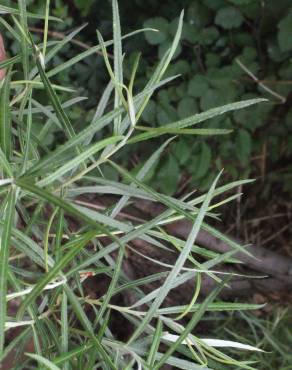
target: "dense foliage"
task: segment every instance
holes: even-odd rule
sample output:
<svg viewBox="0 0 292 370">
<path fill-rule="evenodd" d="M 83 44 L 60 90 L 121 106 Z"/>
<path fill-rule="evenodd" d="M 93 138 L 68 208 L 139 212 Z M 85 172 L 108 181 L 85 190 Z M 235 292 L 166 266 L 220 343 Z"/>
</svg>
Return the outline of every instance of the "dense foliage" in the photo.
<svg viewBox="0 0 292 370">
<path fill-rule="evenodd" d="M 202 337 L 199 330 L 193 331 L 205 315 L 214 321 L 209 313 L 242 313 L 248 310 L 260 309 L 261 305 L 217 301 L 217 295 L 228 282 L 228 273 L 217 271 L 221 264 L 238 262 L 232 257 L 235 252 L 245 249 L 209 225 L 209 219 L 217 219 L 214 209 L 240 196 L 226 196 L 224 202 L 213 199 L 250 181 L 244 180 L 217 186 L 220 174 L 214 179 L 209 190 L 200 196 L 192 194 L 186 199 L 177 199 L 157 191 L 145 184 L 144 180 L 175 136 L 187 134 L 191 136 L 227 134 L 225 129 L 209 129 L 192 127 L 215 117 L 265 102 L 265 99 L 248 99 L 207 110 L 159 127 L 140 127 L 140 118 L 153 94 L 174 79 L 164 75 L 176 52 L 182 33 L 184 13 L 181 12 L 172 41 L 143 88 L 136 85 L 136 74 L 139 64 L 139 57 L 132 63 L 129 79 L 125 78 L 122 47 L 122 39 L 117 0 L 112 0 L 113 18 L 113 40 L 106 42 L 97 30 L 97 45 L 52 68 L 49 64 L 75 35 L 74 31 L 65 38 L 55 42 L 48 38 L 48 22 L 61 22 L 58 18 L 49 16 L 48 0 L 45 13 L 30 13 L 25 0 L 20 0 L 17 7 L 0 7 L 7 15 L 1 20 L 15 41 L 18 49 L 14 55 L 0 62 L 0 68 L 6 68 L 0 87 L 0 188 L 1 194 L 0 225 L 0 365 L 21 370 L 37 367 L 56 370 L 83 369 L 160 369 L 165 363 L 183 369 L 207 369 L 211 366 L 216 369 L 223 364 L 254 370 L 252 362 L 240 359 L 240 350 L 263 351 L 251 344 L 213 336 L 210 331 L 207 338 Z M 52 83 L 53 78 L 74 66 L 88 55 L 100 52 L 106 65 L 106 78 L 110 78 L 92 118 L 79 116 L 80 126 L 74 125 L 70 111 L 84 99 L 60 84 Z M 164 138 L 163 145 L 156 147 L 135 177 L 121 166 L 117 152 L 122 151 L 133 143 L 142 143 L 156 137 Z M 125 218 L 121 211 L 135 199 L 161 203 L 167 208 L 155 219 Z M 209 253 L 207 249 L 196 247 L 195 242 L 201 227 L 231 246 L 228 253 Z M 127 260 L 135 253 L 160 268 L 158 273 L 147 272 L 142 278 L 132 276 L 127 267 Z M 162 252 L 167 251 L 176 257 L 166 264 L 131 246 L 138 239 Z M 163 226 L 181 219 L 191 220 L 191 230 L 185 240 L 171 236 Z M 164 305 L 173 290 L 186 282 L 190 283 L 194 291 L 185 303 L 180 302 Z M 34 43 L 29 27 L 31 19 L 44 19 L 44 35 L 41 43 Z M 203 298 L 200 293 L 204 274 L 216 282 L 216 287 Z M 63 137 L 53 144 L 45 140 L 55 125 Z M 107 206 L 96 203 L 105 194 L 111 194 L 112 203 Z M 105 165 L 118 175 L 119 181 L 112 181 L 106 176 Z M 126 325 L 131 328 L 122 337 L 116 332 Z M 87 286 L 87 278 L 94 278 L 94 293 Z M 131 300 L 127 303 L 117 297 L 131 294 Z M 109 60 L 108 48 L 112 44 L 113 60 Z M 127 36 L 154 31 L 139 30 Z M 164 135 L 174 136 L 168 141 Z"/>
<path fill-rule="evenodd" d="M 8 67 L 6 77 L 0 84 L 0 187 L 1 191 L 0 256 L 0 363 L 14 353 L 18 369 L 35 368 L 36 364 L 51 369 L 135 368 L 157 369 L 166 363 L 182 369 L 220 369 L 230 367 L 253 369 L 254 365 L 241 350 L 253 350 L 250 360 L 261 361 L 258 368 L 271 369 L 289 364 L 291 357 L 287 343 L 291 336 L 280 313 L 270 323 L 248 315 L 244 311 L 258 309 L 260 305 L 218 301 L 217 297 L 226 277 L 216 270 L 223 263 L 233 264 L 232 254 L 243 248 L 208 224 L 217 218 L 217 207 L 238 198 L 238 194 L 215 201 L 216 197 L 249 181 L 237 181 L 218 187 L 214 174 L 224 164 L 232 178 L 245 177 L 258 161 L 251 158 L 261 153 L 261 174 L 267 176 L 262 160 L 283 162 L 289 156 L 289 113 L 284 100 L 289 98 L 291 10 L 287 11 L 288 2 L 259 2 L 251 0 L 181 1 L 159 4 L 155 1 L 122 1 L 121 17 L 128 20 L 124 33 L 142 25 L 159 29 L 161 33 L 147 32 L 123 40 L 124 63 L 122 53 L 117 2 L 52 0 L 50 14 L 64 19 L 49 18 L 45 8 L 49 1 L 18 0 L 18 7 L 10 0 L 1 2 L 0 11 L 6 15 L 0 20 L 11 57 L 0 65 Z M 151 262 L 165 268 L 164 272 L 137 279 L 129 277 L 123 263 L 133 251 L 130 243 L 138 238 L 160 249 L 177 253 L 177 260 L 167 266 L 157 259 Z M 116 216 L 133 199 L 163 203 L 167 210 L 154 220 L 117 220 Z M 226 242 L 231 248 L 230 252 L 221 255 L 193 245 L 202 226 Z M 164 300 L 175 286 L 179 288 L 185 280 L 194 283 L 194 295 L 189 303 L 163 307 Z M 182 174 L 191 176 L 191 184 L 204 189 L 213 181 L 207 193 L 181 200 L 165 195 L 177 192 Z M 164 225 L 183 218 L 192 221 L 193 227 L 186 241 L 166 233 Z M 200 298 L 201 278 L 204 274 L 222 283 L 204 300 Z M 112 323 L 118 313 L 119 323 L 131 323 L 132 330 L 126 342 L 117 337 Z M 96 290 L 104 277 L 109 282 L 101 296 L 91 296 L 86 286 L 88 277 L 96 278 Z M 117 202 L 107 207 L 94 207 L 94 200 L 105 193 L 115 194 Z M 129 290 L 136 301 L 127 307 L 123 301 L 112 305 L 112 299 Z M 204 319 L 216 327 L 205 339 L 197 327 Z M 90 27 L 72 32 L 80 24 L 79 13 L 90 20 Z M 267 357 L 255 344 L 269 351 L 271 347 L 282 356 Z M 143 289 L 152 282 L 158 282 L 158 288 L 149 293 Z M 96 34 L 96 24 L 111 44 L 106 48 L 100 33 Z M 10 341 L 5 334 L 16 327 L 21 329 Z M 252 82 L 250 74 L 265 79 L 264 85 Z M 87 197 L 89 192 L 95 196 L 81 206 L 79 196 Z M 143 50 L 147 60 L 137 58 L 137 50 Z M 75 35 L 86 43 L 70 44 Z M 186 10 L 185 17 L 176 18 L 183 6 Z M 116 28 L 111 27 L 112 4 Z M 44 31 L 44 18 L 49 22 L 49 32 Z M 267 92 L 268 80 L 273 80 L 272 90 Z M 255 99 L 263 93 L 271 100 Z M 75 52 L 78 47 L 88 49 L 85 53 Z M 270 336 L 277 331 L 280 340 Z M 89 49 L 88 39 L 96 46 Z M 148 184 L 153 183 L 159 193 Z"/>
<path fill-rule="evenodd" d="M 169 75 L 178 74 L 182 75 L 167 88 L 153 97 L 143 116 L 145 125 L 159 126 L 209 108 L 239 100 L 263 95 L 270 100 L 265 104 L 259 105 L 247 111 L 238 112 L 209 121 L 206 127 L 219 127 L 235 130 L 232 134 L 219 141 L 203 138 L 194 142 L 186 136 L 171 146 L 168 156 L 159 163 L 148 179 L 154 184 L 159 182 L 161 190 L 171 194 L 175 192 L 185 179 L 202 189 L 207 188 L 216 171 L 223 166 L 232 179 L 242 178 L 250 175 L 266 179 L 266 192 L 274 182 L 279 183 L 279 175 L 285 179 L 284 189 L 291 189 L 291 169 L 289 161 L 292 151 L 292 140 L 291 111 L 288 106 L 291 101 L 292 77 L 291 55 L 292 47 L 292 6 L 290 0 L 275 1 L 241 0 L 190 0 L 166 1 L 161 4 L 155 0 L 143 1 L 124 0 L 121 5 L 121 18 L 126 24 L 125 31 L 144 26 L 159 29 L 159 33 L 147 33 L 144 41 L 136 37 L 124 41 L 124 48 L 126 52 L 125 77 L 129 77 L 131 71 L 128 67 L 134 59 L 137 47 L 142 48 L 144 56 L 148 56 L 139 67 L 137 86 L 142 87 L 153 70 L 153 65 L 169 45 L 174 34 L 177 14 L 183 7 L 186 12 L 182 40 L 175 56 L 175 62 L 168 71 Z M 55 25 L 56 29 L 64 30 L 79 25 L 80 21 L 76 15 L 82 15 L 84 20 L 89 22 L 83 33 L 83 37 L 94 42 L 96 25 L 107 37 L 111 37 L 111 25 L 109 21 L 111 12 L 110 2 L 96 0 L 78 1 L 58 1 L 52 2 L 52 13 L 65 19 L 65 24 Z M 87 103 L 89 114 L 105 82 L 102 59 L 92 56 L 58 78 L 60 83 L 78 87 L 83 86 L 83 93 L 90 97 Z M 73 52 L 68 45 L 52 63 L 56 65 Z M 45 1 L 32 1 L 32 9 L 42 11 Z M 151 149 L 147 147 L 140 150 L 139 156 L 144 158 Z M 76 108 L 73 119 L 79 116 L 82 108 Z M 138 171 L 137 163 L 132 161 L 133 173 Z M 48 140 L 54 139 L 51 131 Z M 137 147 L 132 151 L 137 153 Z"/>
</svg>

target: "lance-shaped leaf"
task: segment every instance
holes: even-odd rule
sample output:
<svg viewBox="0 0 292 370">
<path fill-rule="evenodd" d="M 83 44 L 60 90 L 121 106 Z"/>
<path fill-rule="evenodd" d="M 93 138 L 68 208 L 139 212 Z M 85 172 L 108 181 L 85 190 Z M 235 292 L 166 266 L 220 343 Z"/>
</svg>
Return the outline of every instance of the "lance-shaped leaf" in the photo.
<svg viewBox="0 0 292 370">
<path fill-rule="evenodd" d="M 10 85 L 11 75 L 11 70 L 9 69 L 5 78 L 2 86 L 0 92 L 0 146 L 8 161 L 11 153 L 11 114 L 9 106 Z"/>
<path fill-rule="evenodd" d="M 11 233 L 14 216 L 15 204 L 15 193 L 16 189 L 14 185 L 12 185 L 9 192 L 6 205 L 5 213 L 5 217 L 3 226 L 1 230 L 0 255 L 0 358 L 2 356 L 5 338 L 4 333 L 6 318 L 7 305 L 6 300 L 7 285 L 8 273 L 8 263 L 9 253 L 11 238 Z"/>
</svg>

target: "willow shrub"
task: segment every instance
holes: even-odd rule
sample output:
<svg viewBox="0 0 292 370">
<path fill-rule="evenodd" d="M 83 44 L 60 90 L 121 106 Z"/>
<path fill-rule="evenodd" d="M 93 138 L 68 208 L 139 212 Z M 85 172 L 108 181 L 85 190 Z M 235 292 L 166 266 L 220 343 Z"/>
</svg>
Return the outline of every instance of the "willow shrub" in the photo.
<svg viewBox="0 0 292 370">
<path fill-rule="evenodd" d="M 217 187 L 220 173 L 206 194 L 179 199 L 161 194 L 143 182 L 171 140 L 180 135 L 210 135 L 227 134 L 229 130 L 196 128 L 194 126 L 216 116 L 260 103 L 263 99 L 254 99 L 229 104 L 156 128 L 140 126 L 141 116 L 152 94 L 178 76 L 163 78 L 180 41 L 183 19 L 181 12 L 174 39 L 143 90 L 135 91 L 135 78 L 140 56 L 134 61 L 130 81 L 123 79 L 123 61 L 122 40 L 138 33 L 157 31 L 145 28 L 125 35 L 121 34 L 117 1 L 113 0 L 113 40 L 105 41 L 97 30 L 97 45 L 53 68 L 49 67 L 50 61 L 82 28 L 75 30 L 59 41 L 48 41 L 48 27 L 61 20 L 49 16 L 49 0 L 44 15 L 27 12 L 25 0 L 19 0 L 18 8 L 0 7 L 0 11 L 5 13 L 5 24 L 19 45 L 20 52 L 0 63 L 0 68 L 6 68 L 6 76 L 1 84 L 0 109 L 1 202 L 0 299 L 0 357 L 3 362 L 10 353 L 14 353 L 18 369 L 38 368 L 59 369 L 159 369 L 165 363 L 181 369 L 197 369 L 218 368 L 219 363 L 251 369 L 249 362 L 231 358 L 226 352 L 229 346 L 241 350 L 260 351 L 256 347 L 222 338 L 202 338 L 196 335 L 194 329 L 208 311 L 239 311 L 255 309 L 256 305 L 217 301 L 216 297 L 229 278 L 216 269 L 217 264 L 230 260 L 232 253 L 244 248 L 230 240 L 208 224 L 208 220 L 219 205 L 214 198 L 247 182 L 240 181 Z M 73 126 L 66 111 L 85 98 L 77 96 L 69 87 L 52 84 L 54 77 L 95 52 L 102 53 L 110 80 L 101 98 L 91 122 L 83 122 L 80 131 Z M 163 273 L 151 275 L 139 280 L 131 280 L 123 269 L 123 261 L 129 242 L 138 238 L 159 248 L 179 251 L 176 262 Z M 166 139 L 143 165 L 135 178 L 129 171 L 118 164 L 118 153 L 133 143 L 154 139 L 162 135 Z M 147 199 L 164 204 L 167 209 L 156 218 L 149 221 L 132 223 L 117 219 L 117 215 L 133 199 Z M 221 256 L 206 254 L 203 249 L 193 249 L 197 234 L 202 227 L 230 244 L 231 252 Z M 196 287 L 191 304 L 163 308 L 164 301 L 171 290 L 190 280 L 194 281 Z M 76 203 L 76 196 L 92 193 L 97 197 L 105 193 L 118 195 L 119 199 L 111 208 L 99 211 Z M 99 300 L 91 300 L 83 286 L 87 276 L 104 273 L 111 279 L 106 292 Z M 171 238 L 161 227 L 178 219 L 192 220 L 193 227 L 186 241 Z M 116 310 L 134 327 L 125 343 L 115 338 L 115 330 L 110 328 L 111 319 Z M 35 45 L 27 26 L 32 17 L 44 20 L 44 35 L 42 44 Z M 196 301 L 200 291 L 202 274 L 207 274 L 218 282 L 218 287 L 205 299 Z M 110 299 L 126 290 L 133 292 L 136 302 L 129 307 L 113 305 Z M 46 145 L 45 139 L 56 126 L 63 131 L 64 141 L 54 147 Z M 120 182 L 109 180 L 102 171 L 105 164 L 119 174 Z M 160 281 L 160 287 L 147 294 L 141 288 L 152 281 Z M 34 353 L 20 353 L 27 342 L 33 343 Z M 16 326 L 19 334 L 8 341 L 6 335 Z M 44 123 L 41 132 L 34 130 L 34 124 L 40 120 Z M 74 231 L 69 223 L 72 218 L 77 222 Z M 109 59 L 107 49 L 110 45 L 113 59 Z M 90 320 L 85 309 L 91 307 Z M 225 203 L 237 197 L 227 196 Z M 227 347 L 224 352 L 215 347 Z M 187 260 L 192 267 L 184 267 Z M 41 98 L 45 92 L 45 103 Z"/>
</svg>

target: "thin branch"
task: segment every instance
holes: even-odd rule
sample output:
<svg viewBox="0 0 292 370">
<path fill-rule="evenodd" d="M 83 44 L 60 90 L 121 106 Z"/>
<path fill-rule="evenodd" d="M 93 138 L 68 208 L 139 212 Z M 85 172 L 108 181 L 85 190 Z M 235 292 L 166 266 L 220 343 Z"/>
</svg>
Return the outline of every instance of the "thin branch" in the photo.
<svg viewBox="0 0 292 370">
<path fill-rule="evenodd" d="M 286 98 L 272 90 L 268 87 L 255 76 L 239 59 L 236 59 L 236 62 L 240 67 L 246 73 L 264 90 L 281 101 L 282 105 L 283 104 L 286 102 Z"/>
</svg>

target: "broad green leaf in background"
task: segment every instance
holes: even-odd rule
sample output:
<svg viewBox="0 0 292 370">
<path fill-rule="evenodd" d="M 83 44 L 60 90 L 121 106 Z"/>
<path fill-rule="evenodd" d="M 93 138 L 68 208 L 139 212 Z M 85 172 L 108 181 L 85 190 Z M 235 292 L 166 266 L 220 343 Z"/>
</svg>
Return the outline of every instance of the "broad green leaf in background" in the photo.
<svg viewBox="0 0 292 370">
<path fill-rule="evenodd" d="M 214 43 L 218 38 L 220 33 L 216 27 L 210 26 L 212 27 L 207 27 L 201 30 L 198 40 L 201 45 L 210 45 Z"/>
<path fill-rule="evenodd" d="M 284 52 L 291 51 L 292 49 L 292 9 L 291 7 L 288 13 L 285 18 L 284 18 L 279 22 L 278 27 L 279 31 L 278 32 L 278 39 L 279 45 L 282 51 Z"/>
<path fill-rule="evenodd" d="M 186 141 L 182 138 L 181 138 L 175 142 L 172 146 L 172 148 L 171 148 L 174 155 L 180 164 L 182 165 L 186 163 L 190 157 L 191 156 L 192 148 L 187 141 Z"/>
<path fill-rule="evenodd" d="M 177 109 L 178 117 L 181 119 L 188 117 L 198 112 L 198 108 L 195 99 L 194 99 L 190 97 L 186 97 L 179 101 L 179 103 Z"/>
<path fill-rule="evenodd" d="M 211 161 L 212 154 L 210 146 L 204 142 L 200 145 L 200 151 L 198 155 L 194 156 L 194 157 L 191 163 L 191 166 L 193 166 L 193 170 L 192 171 L 194 175 L 193 174 L 193 179 L 199 179 L 203 177 L 207 172 L 209 168 Z"/>
<path fill-rule="evenodd" d="M 215 23 L 220 26 L 226 29 L 231 29 L 240 27 L 244 20 L 243 16 L 238 8 L 230 6 L 226 6 L 228 7 L 222 8 L 217 12 L 215 20 Z"/>
<path fill-rule="evenodd" d="M 236 153 L 237 153 L 238 158 L 243 164 L 247 162 L 250 156 L 251 152 L 251 144 L 252 146 L 251 139 L 250 135 L 247 130 L 241 129 L 236 133 L 236 142 L 235 142 L 237 149 Z"/>
<path fill-rule="evenodd" d="M 153 45 L 161 44 L 167 40 L 169 31 L 169 25 L 168 21 L 164 18 L 160 17 L 153 17 L 155 18 L 151 18 L 144 22 L 144 27 L 147 28 L 152 28 L 157 30 L 159 32 L 147 33 L 146 32 L 145 37 L 148 42 Z"/>
<path fill-rule="evenodd" d="M 210 10 L 205 6 L 204 6 L 203 2 L 199 3 L 200 2 L 191 2 L 189 8 L 188 6 L 187 15 L 187 20 L 198 30 L 205 27 L 209 25 L 212 20 L 212 14 Z"/>
<path fill-rule="evenodd" d="M 209 85 L 205 76 L 201 75 L 195 75 L 188 83 L 188 95 L 189 95 L 196 98 L 199 97 L 203 96 L 207 91 L 209 89 Z"/>
<path fill-rule="evenodd" d="M 162 193 L 169 194 L 167 195 L 172 195 L 175 191 L 177 188 L 178 183 L 180 176 L 179 168 L 178 163 L 176 159 L 173 155 L 168 155 L 167 159 L 166 159 L 160 167 L 157 176 L 158 186 Z"/>
</svg>

